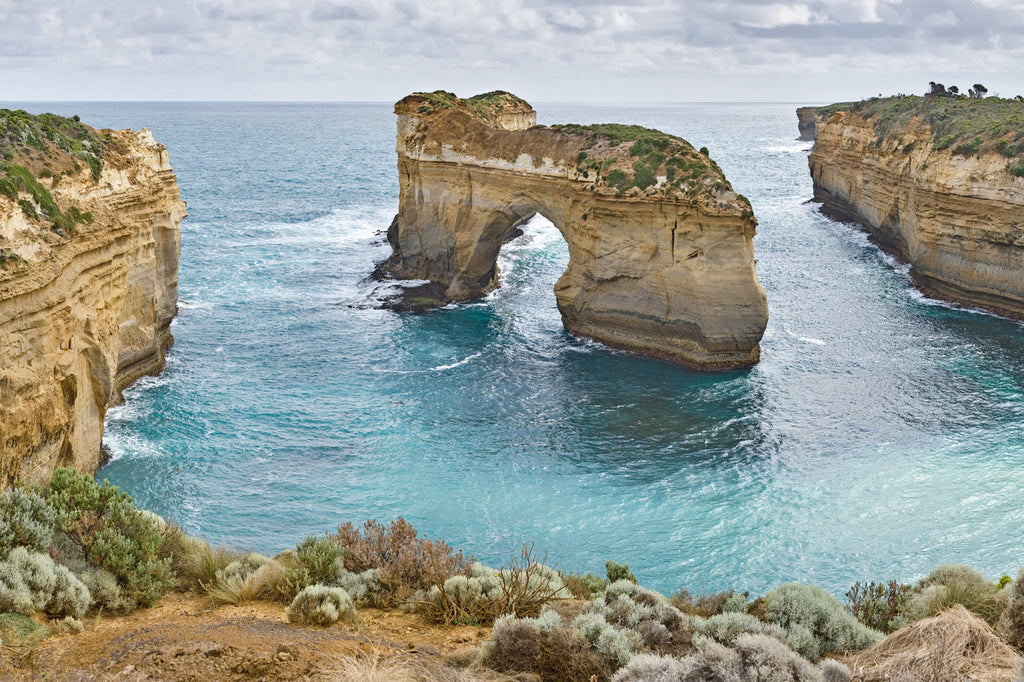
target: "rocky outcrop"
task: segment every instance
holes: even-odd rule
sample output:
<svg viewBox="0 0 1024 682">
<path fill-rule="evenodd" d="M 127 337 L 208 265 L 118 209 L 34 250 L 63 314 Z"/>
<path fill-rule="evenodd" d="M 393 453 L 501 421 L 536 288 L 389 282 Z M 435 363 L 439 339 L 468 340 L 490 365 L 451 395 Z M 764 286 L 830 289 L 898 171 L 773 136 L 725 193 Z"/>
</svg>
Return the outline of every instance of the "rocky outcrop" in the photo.
<svg viewBox="0 0 1024 682">
<path fill-rule="evenodd" d="M 557 304 L 567 329 L 605 344 L 702 368 L 738 367 L 756 363 L 767 318 L 766 297 L 756 278 L 753 244 L 756 222 L 747 200 L 734 192 L 706 150 L 697 151 L 684 140 L 635 126 L 535 126 L 535 113 L 527 103 L 505 92 L 461 100 L 447 93 L 414 94 L 396 103 L 400 209 L 388 235 L 394 253 L 381 269 L 393 277 L 431 281 L 438 304 L 477 298 L 498 285 L 496 260 L 508 228 L 540 212 L 558 228 L 568 244 L 569 264 L 555 286 Z"/>
<path fill-rule="evenodd" d="M 820 107 L 799 107 L 796 112 L 798 118 L 799 140 L 814 140 L 816 133 L 816 125 L 819 114 Z"/>
<path fill-rule="evenodd" d="M 101 464 L 101 443 L 105 413 L 124 387 L 143 375 L 160 371 L 172 340 L 169 327 L 177 311 L 177 266 L 180 247 L 180 222 L 185 212 L 165 148 L 147 131 L 104 132 L 100 142 L 104 147 L 102 172 L 97 161 L 94 173 L 54 145 L 22 150 L 12 160 L 39 178 L 33 194 L 23 182 L 6 196 L 0 194 L 0 246 L 3 250 L 4 268 L 0 270 L 0 488 L 15 480 L 46 480 L 56 466 L 72 466 L 93 474 Z M 87 215 L 72 226 L 70 220 L 61 227 L 43 215 L 50 195 L 65 215 Z"/>
<path fill-rule="evenodd" d="M 938 139 L 931 125 L 920 115 L 880 129 L 880 116 L 867 117 L 858 111 L 839 111 L 817 126 L 816 143 L 808 158 L 816 200 L 822 202 L 825 211 L 863 224 L 878 244 L 912 265 L 911 273 L 919 289 L 932 296 L 1024 320 L 1024 179 L 1011 172 L 1006 156 L 988 148 L 989 143 L 976 136 L 957 146 L 949 137 Z M 1005 150 L 996 139 L 993 144 Z"/>
</svg>

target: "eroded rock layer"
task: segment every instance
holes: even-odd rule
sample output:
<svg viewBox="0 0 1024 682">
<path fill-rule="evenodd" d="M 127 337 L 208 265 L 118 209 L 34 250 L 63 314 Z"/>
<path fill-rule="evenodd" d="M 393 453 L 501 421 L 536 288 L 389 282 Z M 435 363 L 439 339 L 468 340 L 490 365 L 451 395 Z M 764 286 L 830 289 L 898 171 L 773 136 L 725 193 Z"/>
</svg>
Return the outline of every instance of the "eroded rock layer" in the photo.
<svg viewBox="0 0 1024 682">
<path fill-rule="evenodd" d="M 855 111 L 840 111 L 817 123 L 816 143 L 808 158 L 816 200 L 822 202 L 826 211 L 863 224 L 879 244 L 911 264 L 914 282 L 928 295 L 1024 320 L 1024 179 L 1010 172 L 1006 157 L 983 146 L 979 137 L 957 146 L 947 141 L 937 142 L 932 126 L 920 117 L 914 117 L 892 129 L 878 129 L 878 117 L 866 118 Z"/>
<path fill-rule="evenodd" d="M 95 175 L 68 154 L 36 140 L 40 150 L 12 160 L 39 177 L 36 192 L 27 191 L 24 183 L 10 191 L 15 197 L 0 195 L 0 240 L 5 264 L 0 276 L 0 488 L 14 480 L 45 481 L 56 466 L 71 466 L 92 473 L 101 465 L 101 441 L 106 410 L 119 399 L 119 392 L 142 375 L 160 372 L 172 338 L 168 327 L 177 311 L 177 267 L 180 248 L 180 221 L 186 214 L 165 149 L 145 131 L 104 132 L 106 149 L 101 172 L 97 164 Z M 63 230 L 44 215 L 38 187 L 44 188 L 66 215 L 75 210 L 89 217 Z"/>
<path fill-rule="evenodd" d="M 738 367 L 756 363 L 767 318 L 766 297 L 756 277 L 752 239 L 757 224 L 746 199 L 735 193 L 705 149 L 699 152 L 682 139 L 632 126 L 535 126 L 535 113 L 527 103 L 507 93 L 492 93 L 463 101 L 447 93 L 414 94 L 396 103 L 400 209 L 388 236 L 394 252 L 383 268 L 397 278 L 429 280 L 435 285 L 440 303 L 477 298 L 498 285 L 496 259 L 509 227 L 539 212 L 557 227 L 568 244 L 569 265 L 555 286 L 557 305 L 568 330 L 612 346 L 704 368 Z"/>
</svg>

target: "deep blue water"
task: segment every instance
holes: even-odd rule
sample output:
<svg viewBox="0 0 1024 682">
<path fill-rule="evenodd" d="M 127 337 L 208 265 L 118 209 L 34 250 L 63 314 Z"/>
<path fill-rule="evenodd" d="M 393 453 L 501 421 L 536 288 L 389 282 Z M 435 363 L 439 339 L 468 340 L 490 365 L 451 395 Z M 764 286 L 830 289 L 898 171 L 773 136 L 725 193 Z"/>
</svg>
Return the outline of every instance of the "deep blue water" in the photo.
<svg viewBox="0 0 1024 682">
<path fill-rule="evenodd" d="M 554 228 L 538 217 L 502 254 L 503 287 L 485 300 L 418 315 L 400 315 L 371 307 L 380 292 L 365 276 L 389 252 L 380 236 L 398 207 L 393 114 L 385 104 L 31 104 L 28 109 L 76 113 L 95 126 L 149 128 L 168 148 L 190 216 L 182 225 L 181 312 L 172 328 L 176 341 L 163 376 L 141 380 L 109 415 L 105 441 L 116 457 L 100 474 L 129 491 L 140 505 L 168 516 L 212 542 L 268 552 L 288 548 L 307 533 L 329 531 L 341 522 L 405 517 L 429 537 L 440 537 L 497 566 L 527 540 L 561 568 L 601 572 L 606 559 L 628 562 L 643 583 L 661 590 L 742 588 L 762 592 L 786 580 L 812 581 L 840 594 L 857 579 L 911 579 L 944 562 L 968 562 L 992 577 L 1015 572 L 1024 558 L 1024 326 L 995 317 L 936 304 L 914 292 L 905 270 L 885 257 L 855 228 L 823 218 L 812 203 L 805 144 L 796 141 L 795 104 L 537 105 L 540 122 L 626 122 L 652 126 L 708 147 L 736 189 L 751 199 L 760 225 L 755 247 L 771 313 L 759 366 L 743 371 L 705 375 L 576 340 L 562 329 L 551 289 L 567 263 L 567 250 Z"/>
</svg>

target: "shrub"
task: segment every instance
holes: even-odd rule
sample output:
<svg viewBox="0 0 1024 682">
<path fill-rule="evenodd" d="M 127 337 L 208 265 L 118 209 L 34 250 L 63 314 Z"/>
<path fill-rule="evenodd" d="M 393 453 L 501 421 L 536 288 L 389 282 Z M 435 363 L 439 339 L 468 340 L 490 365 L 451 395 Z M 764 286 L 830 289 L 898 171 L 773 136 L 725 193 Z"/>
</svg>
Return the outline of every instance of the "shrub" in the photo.
<svg viewBox="0 0 1024 682">
<path fill-rule="evenodd" d="M 92 566 L 86 565 L 77 571 L 77 576 L 90 592 L 90 600 L 89 609 L 100 609 L 114 613 L 124 613 L 130 611 L 133 605 L 124 595 L 116 577 L 108 571 Z"/>
<path fill-rule="evenodd" d="M 1024 650 L 1024 566 L 1018 573 L 1017 579 L 1012 584 L 1012 591 L 1009 602 L 1001 618 L 999 630 L 1007 642 L 1019 650 Z"/>
<path fill-rule="evenodd" d="M 538 620 L 530 619 L 500 618 L 495 624 L 492 633 L 492 640 L 485 645 L 483 659 L 485 665 L 497 671 L 510 671 L 537 674 L 543 680 L 572 680 L 605 679 L 611 676 L 614 666 L 590 646 L 589 642 L 574 635 L 569 629 L 557 627 L 542 631 L 538 626 Z"/>
<path fill-rule="evenodd" d="M 849 668 L 845 664 L 833 659 L 826 659 L 821 662 L 820 666 L 823 678 L 823 682 L 851 682 L 852 678 L 852 674 Z"/>
<path fill-rule="evenodd" d="M 619 670 L 612 678 L 612 682 L 677 682 L 685 678 L 690 668 L 689 664 L 671 656 L 644 654 L 638 654 L 624 667 Z"/>
<path fill-rule="evenodd" d="M 54 561 L 47 555 L 29 551 L 23 547 L 15 547 L 9 554 L 6 560 L 0 563 L 0 611 L 13 611 L 27 616 L 31 616 L 44 609 L 51 599 L 57 581 Z"/>
<path fill-rule="evenodd" d="M 606 178 L 608 185 L 621 191 L 624 191 L 632 186 L 632 181 L 626 173 L 620 169 L 615 169 L 608 174 Z"/>
<path fill-rule="evenodd" d="M 882 639 L 881 633 L 871 629 L 856 620 L 830 595 L 819 587 L 788 582 L 766 595 L 766 619 L 788 629 L 798 625 L 807 629 L 813 636 L 817 651 L 809 650 L 800 652 L 812 660 L 817 660 L 820 654 L 863 649 Z"/>
<path fill-rule="evenodd" d="M 641 589 L 636 581 L 624 578 L 611 581 L 605 592 L 605 599 L 615 599 L 621 596 L 632 596 L 639 593 Z"/>
<path fill-rule="evenodd" d="M 233 562 L 239 560 L 240 554 L 224 547 L 213 548 L 201 540 L 187 536 L 180 528 L 173 524 L 169 524 L 162 532 L 162 541 L 158 555 L 160 559 L 170 559 L 173 572 L 177 575 L 179 588 L 195 591 L 205 589 L 204 585 L 215 585 L 217 573 Z"/>
<path fill-rule="evenodd" d="M 289 622 L 306 623 L 323 626 L 329 626 L 340 620 L 351 621 L 355 616 L 355 608 L 351 599 L 347 592 L 342 588 L 319 585 L 310 585 L 299 592 L 286 609 Z"/>
<path fill-rule="evenodd" d="M 824 669 L 817 668 L 775 639 L 766 635 L 746 634 L 740 636 L 732 648 L 705 637 L 697 638 L 697 652 L 682 659 L 644 655 L 637 656 L 613 677 L 614 682 L 824 682 Z M 842 664 L 836 663 L 830 667 L 830 682 L 850 679 L 849 671 Z M 844 671 L 847 677 L 834 677 Z"/>
<path fill-rule="evenodd" d="M 329 537 L 340 546 L 342 566 L 348 571 L 359 573 L 374 568 L 379 569 L 381 606 L 395 606 L 417 591 L 441 584 L 449 577 L 458 573 L 467 574 L 471 560 L 466 558 L 461 551 L 456 552 L 442 540 L 432 541 L 418 537 L 414 527 L 402 518 L 398 518 L 387 527 L 373 520 L 367 521 L 361 530 L 348 523 L 341 526 Z"/>
<path fill-rule="evenodd" d="M 91 595 L 87 586 L 73 573 L 65 566 L 55 565 L 54 570 L 56 581 L 50 598 L 45 607 L 46 612 L 51 616 L 71 618 L 76 620 L 82 617 L 88 609 L 91 603 Z"/>
<path fill-rule="evenodd" d="M 597 575 L 588 573 L 588 574 L 561 573 L 561 578 L 566 588 L 574 598 L 588 600 L 598 596 L 604 592 L 609 583 L 604 579 Z"/>
<path fill-rule="evenodd" d="M 637 161 L 634 165 L 634 184 L 641 189 L 645 189 L 656 183 L 656 168 L 642 161 Z"/>
<path fill-rule="evenodd" d="M 732 591 L 725 591 L 717 593 L 703 594 L 699 596 L 691 594 L 688 589 L 683 589 L 669 598 L 669 602 L 685 614 L 708 618 L 722 612 L 724 604 L 736 593 Z"/>
<path fill-rule="evenodd" d="M 766 682 L 819 682 L 823 679 L 822 671 L 775 638 L 766 635 L 752 634 L 745 634 L 737 637 L 734 648 L 739 655 L 745 679 L 762 680 Z"/>
<path fill-rule="evenodd" d="M 734 593 L 723 603 L 721 609 L 723 613 L 747 613 L 747 595 L 744 593 Z"/>
<path fill-rule="evenodd" d="M 1024 177 L 1024 160 L 1019 160 L 1019 161 L 1008 163 L 1006 167 L 1007 172 L 1008 172 L 1016 177 Z"/>
<path fill-rule="evenodd" d="M 633 583 L 638 583 L 637 579 L 630 569 L 629 565 L 624 563 L 621 564 L 609 559 L 605 564 L 607 580 L 608 583 L 614 583 L 621 580 L 627 580 Z"/>
<path fill-rule="evenodd" d="M 357 605 L 368 604 L 376 606 L 381 603 L 381 594 L 380 573 L 379 569 L 368 569 L 360 573 L 353 573 L 342 568 L 332 584 L 345 589 Z"/>
<path fill-rule="evenodd" d="M 653 151 L 653 147 L 650 140 L 644 138 L 640 138 L 632 145 L 629 152 L 631 156 L 645 156 Z"/>
<path fill-rule="evenodd" d="M 52 540 L 55 523 L 55 514 L 42 497 L 35 493 L 17 488 L 11 488 L 0 494 L 0 559 L 5 559 L 13 547 L 22 546 L 34 552 L 45 552 Z"/>
<path fill-rule="evenodd" d="M 279 589 L 284 581 L 284 573 L 286 569 L 275 560 L 254 553 L 241 560 L 232 562 L 216 572 L 216 581 L 206 589 L 214 603 L 224 603 L 237 604 L 267 599 L 273 599 L 279 596 Z"/>
<path fill-rule="evenodd" d="M 340 574 L 342 567 L 340 560 L 342 550 L 340 546 L 327 537 L 310 535 L 297 544 L 296 548 L 284 570 L 283 579 L 278 585 L 282 597 L 288 599 L 292 598 L 308 586 L 316 584 L 325 585 L 333 584 Z"/>
<path fill-rule="evenodd" d="M 848 608 L 851 614 L 866 626 L 889 634 L 907 623 L 907 611 L 912 586 L 893 580 L 886 584 L 872 582 L 862 584 L 859 580 L 845 593 L 849 603 Z"/>
<path fill-rule="evenodd" d="M 470 576 L 459 575 L 453 576 L 425 591 L 419 591 L 413 601 L 418 610 L 437 622 L 452 623 L 489 623 L 506 614 L 528 617 L 539 614 L 544 605 L 554 600 L 568 598 L 570 594 L 563 584 L 558 573 L 534 558 L 531 546 L 524 546 L 520 557 L 512 561 L 507 569 L 495 570 L 477 563 L 472 566 Z"/>
<path fill-rule="evenodd" d="M 971 156 L 975 155 L 980 151 L 982 143 L 982 137 L 975 137 L 969 142 L 963 143 L 957 146 L 954 151 L 955 154 L 963 156 Z"/>
<path fill-rule="evenodd" d="M 997 583 L 987 580 L 973 568 L 965 565 L 942 565 L 933 570 L 930 574 L 915 585 L 915 594 L 908 608 L 910 616 L 914 620 L 937 614 L 958 603 L 993 626 L 997 625 L 1010 598 L 1009 590 L 1000 589 Z"/>
<path fill-rule="evenodd" d="M 137 510 L 128 496 L 106 481 L 101 485 L 90 477 L 67 468 L 57 468 L 45 492 L 47 502 L 55 511 L 57 528 L 80 549 L 85 559 L 93 565 L 107 570 L 116 577 L 126 597 L 132 604 L 149 607 L 172 586 L 174 581 L 169 559 L 157 558 L 163 536 L 156 524 Z"/>
<path fill-rule="evenodd" d="M 767 628 L 778 628 L 745 613 L 721 613 L 706 619 L 695 618 L 690 622 L 698 635 L 708 637 L 722 644 L 731 645 L 741 634 L 764 634 Z M 772 630 L 782 636 L 781 629 Z"/>
</svg>

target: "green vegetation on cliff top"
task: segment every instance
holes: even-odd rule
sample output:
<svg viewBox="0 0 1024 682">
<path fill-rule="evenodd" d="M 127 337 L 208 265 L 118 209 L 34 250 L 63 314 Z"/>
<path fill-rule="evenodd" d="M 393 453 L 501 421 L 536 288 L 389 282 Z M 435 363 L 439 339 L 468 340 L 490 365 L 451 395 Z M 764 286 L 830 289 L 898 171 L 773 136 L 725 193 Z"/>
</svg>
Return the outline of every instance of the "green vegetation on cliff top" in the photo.
<svg viewBox="0 0 1024 682">
<path fill-rule="evenodd" d="M 619 197 L 628 193 L 681 195 L 695 205 L 699 196 L 712 196 L 723 190 L 732 191 L 732 187 L 705 147 L 698 152 L 688 141 L 659 131 L 635 125 L 613 124 L 565 124 L 550 126 L 550 130 L 582 138 L 584 144 L 576 159 L 577 171 L 583 179 L 591 181 L 594 192 L 607 187 Z M 505 91 L 494 91 L 463 99 L 450 92 L 437 91 L 429 93 L 422 92 L 411 94 L 418 114 L 429 115 L 441 110 L 460 110 L 487 124 L 494 124 L 499 115 L 507 113 L 528 113 L 534 110 L 525 100 Z M 753 215 L 748 199 L 737 194 L 744 219 Z"/>
<path fill-rule="evenodd" d="M 69 118 L 50 113 L 32 115 L 23 110 L 0 109 L 0 158 L 10 160 L 27 153 L 38 152 L 48 154 L 55 148 L 85 162 L 92 171 L 94 179 L 98 180 L 102 167 L 103 152 L 107 141 L 93 129 L 81 123 L 77 116 Z"/>
<path fill-rule="evenodd" d="M 665 178 L 660 190 L 666 194 L 678 192 L 694 202 L 699 194 L 715 194 L 722 189 L 731 191 L 732 187 L 717 164 L 710 157 L 706 147 L 698 151 L 686 140 L 656 130 L 634 125 L 612 124 L 581 125 L 577 124 L 551 125 L 552 130 L 584 138 L 587 143 L 576 159 L 578 172 L 586 179 L 593 179 L 596 187 L 603 185 L 613 188 L 620 195 L 635 187 L 644 192 L 657 185 L 659 176 Z M 743 206 L 744 218 L 752 214 L 748 201 L 741 195 L 736 195 Z"/>
<path fill-rule="evenodd" d="M 424 92 L 413 93 L 413 97 L 418 97 L 424 100 L 418 107 L 418 113 L 428 115 L 440 109 L 457 109 L 470 114 L 489 124 L 494 123 L 499 115 L 507 113 L 528 113 L 533 111 L 532 107 L 524 100 L 510 93 L 503 91 L 494 91 L 473 96 L 467 99 L 463 99 L 450 92 L 439 90 L 430 93 Z"/>
<path fill-rule="evenodd" d="M 880 146 L 883 141 L 898 139 L 911 119 L 919 118 L 930 126 L 933 132 L 933 149 L 939 151 L 948 149 L 959 156 L 970 156 L 995 152 L 1008 159 L 1007 171 L 1019 177 L 1024 176 L 1024 102 L 996 97 L 980 98 L 964 96 L 895 96 L 834 104 L 816 109 L 821 120 L 841 111 L 854 112 L 873 122 Z"/>
<path fill-rule="evenodd" d="M 80 162 L 84 162 L 90 169 L 94 180 L 98 180 L 103 166 L 102 154 L 110 141 L 79 121 L 77 116 L 69 118 L 47 113 L 34 116 L 22 110 L 0 109 L 0 193 L 18 204 L 29 219 L 46 218 L 51 224 L 51 229 L 62 237 L 72 233 L 76 224 L 91 224 L 93 216 L 73 206 L 63 211 L 40 180 L 54 177 L 54 167 L 68 166 L 66 172 L 75 173 L 82 169 Z M 65 154 L 63 163 L 58 157 Z"/>
</svg>

